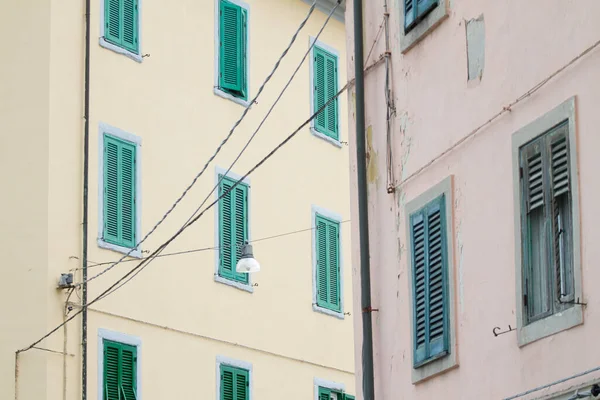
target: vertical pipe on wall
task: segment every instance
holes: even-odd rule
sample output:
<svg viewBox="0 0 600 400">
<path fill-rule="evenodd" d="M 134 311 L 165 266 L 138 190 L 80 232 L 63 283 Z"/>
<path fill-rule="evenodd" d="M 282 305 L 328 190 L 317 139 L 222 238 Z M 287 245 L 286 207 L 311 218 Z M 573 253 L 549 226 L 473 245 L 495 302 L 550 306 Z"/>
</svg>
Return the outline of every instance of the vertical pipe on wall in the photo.
<svg viewBox="0 0 600 400">
<path fill-rule="evenodd" d="M 90 99 L 89 95 L 90 75 L 90 0 L 86 0 L 85 7 L 85 69 L 84 73 L 85 77 L 84 88 L 84 138 L 83 193 L 83 217 L 82 272 L 82 339 L 82 400 L 87 400 L 87 281 L 88 273 L 87 269 L 88 259 L 88 200 L 89 170 L 89 107 Z"/>
<path fill-rule="evenodd" d="M 357 167 L 360 251 L 361 300 L 363 341 L 362 346 L 362 370 L 363 374 L 362 391 L 364 400 L 374 400 L 373 346 L 371 294 L 370 273 L 370 258 L 368 230 L 368 200 L 366 168 L 365 121 L 364 78 L 363 64 L 364 60 L 363 25 L 363 12 L 362 0 L 354 0 L 354 27 L 355 69 L 356 130 Z"/>
</svg>

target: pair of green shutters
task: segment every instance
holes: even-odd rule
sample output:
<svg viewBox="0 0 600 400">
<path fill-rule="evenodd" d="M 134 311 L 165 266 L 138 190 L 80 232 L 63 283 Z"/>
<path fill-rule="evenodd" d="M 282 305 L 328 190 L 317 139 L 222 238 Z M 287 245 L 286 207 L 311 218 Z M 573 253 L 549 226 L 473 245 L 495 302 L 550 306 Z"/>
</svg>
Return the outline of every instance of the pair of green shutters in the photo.
<svg viewBox="0 0 600 400">
<path fill-rule="evenodd" d="M 103 206 L 104 210 L 103 221 L 103 241 L 127 248 L 135 248 L 136 242 L 136 145 L 105 133 L 104 138 L 104 185 Z"/>
<path fill-rule="evenodd" d="M 337 395 L 337 400 L 353 400 L 356 398 L 355 397 L 329 388 L 319 387 L 318 390 L 318 400 L 331 400 L 331 395 L 333 394 Z"/>
<path fill-rule="evenodd" d="M 249 371 L 244 369 L 222 364 L 220 365 L 220 400 L 249 400 Z"/>
<path fill-rule="evenodd" d="M 317 299 L 317 306 L 325 308 L 337 312 L 341 311 L 340 269 L 340 229 L 339 222 L 329 219 L 317 214 L 315 223 L 316 233 L 316 277 Z"/>
<path fill-rule="evenodd" d="M 405 32 L 407 32 L 414 28 L 424 17 L 438 5 L 438 0 L 404 0 L 404 28 Z"/>
<path fill-rule="evenodd" d="M 314 85 L 313 94 L 314 112 L 318 111 L 333 97 L 337 94 L 338 90 L 338 57 L 316 46 L 313 48 L 313 87 Z M 314 129 L 321 133 L 334 139 L 339 141 L 339 130 L 338 99 L 336 98 L 328 104 L 323 111 L 318 114 L 315 120 Z"/>
<path fill-rule="evenodd" d="M 413 338 L 414 368 L 418 367 L 432 360 L 449 353 L 450 349 L 448 276 L 447 241 L 445 207 L 445 196 L 441 195 L 410 216 L 410 236 L 412 252 L 413 332 Z"/>
<path fill-rule="evenodd" d="M 248 36 L 247 31 L 247 10 L 244 8 L 225 0 L 221 0 L 219 12 L 219 85 L 220 89 L 238 98 L 247 99 L 247 51 L 248 45 L 247 40 Z"/>
<path fill-rule="evenodd" d="M 138 0 L 104 0 L 105 9 L 104 12 L 104 36 L 105 40 L 115 45 L 123 48 L 135 54 L 139 54 L 139 34 L 138 29 L 139 23 Z"/>
<path fill-rule="evenodd" d="M 249 187 L 241 183 L 234 187 L 236 180 L 220 175 L 219 178 L 219 249 L 219 276 L 223 277 L 230 280 L 240 282 L 245 284 L 248 283 L 248 273 L 236 273 L 236 266 L 241 254 L 241 247 L 248 239 L 248 232 L 249 228 L 248 223 L 248 197 Z"/>
<path fill-rule="evenodd" d="M 113 341 L 103 340 L 103 381 L 104 385 L 103 394 L 103 400 L 137 400 L 137 347 Z"/>
</svg>

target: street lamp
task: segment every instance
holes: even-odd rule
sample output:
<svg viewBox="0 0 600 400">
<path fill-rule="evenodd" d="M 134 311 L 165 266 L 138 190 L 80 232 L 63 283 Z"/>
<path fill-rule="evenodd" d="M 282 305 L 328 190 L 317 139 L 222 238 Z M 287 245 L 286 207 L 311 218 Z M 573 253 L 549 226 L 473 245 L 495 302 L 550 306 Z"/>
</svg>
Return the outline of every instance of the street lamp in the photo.
<svg viewBox="0 0 600 400">
<path fill-rule="evenodd" d="M 240 273 L 252 273 L 260 271 L 260 265 L 253 255 L 253 250 L 251 245 L 246 242 L 241 249 L 241 255 L 239 260 L 236 266 L 236 271 Z"/>
</svg>

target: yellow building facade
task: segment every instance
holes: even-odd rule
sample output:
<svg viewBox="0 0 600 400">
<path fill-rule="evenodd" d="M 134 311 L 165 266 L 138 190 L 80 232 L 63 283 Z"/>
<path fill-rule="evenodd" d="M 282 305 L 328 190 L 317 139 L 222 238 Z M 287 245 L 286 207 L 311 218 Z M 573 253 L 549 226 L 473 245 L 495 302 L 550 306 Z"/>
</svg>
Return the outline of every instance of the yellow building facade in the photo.
<svg viewBox="0 0 600 400">
<path fill-rule="evenodd" d="M 228 190 L 346 83 L 343 9 L 336 10 L 285 94 L 229 173 L 225 173 L 252 135 L 317 36 L 335 2 L 321 0 L 281 65 L 230 139 L 163 223 L 136 248 L 203 168 L 258 91 L 311 7 L 303 0 L 184 0 L 166 3 L 141 0 L 90 0 L 89 92 L 88 225 L 83 226 L 85 114 L 86 3 L 36 0 L 29 2 L 3 1 L 0 8 L 5 20 L 0 31 L 7 40 L 0 42 L 0 179 L 3 189 L 0 239 L 5 285 L 0 294 L 0 399 L 82 399 L 82 318 L 77 316 L 33 348 L 18 353 L 81 310 L 83 241 L 87 229 L 88 303 L 135 268 L 180 229 L 201 204 L 215 204 L 121 288 L 87 307 L 87 399 L 208 399 L 227 400 L 351 398 L 355 391 L 349 209 L 349 173 L 346 95 L 330 103 L 319 116 L 237 186 Z M 262 271 L 248 276 L 234 272 L 240 252 L 227 250 L 250 241 Z M 73 288 L 56 288 L 60 275 L 73 273 Z"/>
</svg>

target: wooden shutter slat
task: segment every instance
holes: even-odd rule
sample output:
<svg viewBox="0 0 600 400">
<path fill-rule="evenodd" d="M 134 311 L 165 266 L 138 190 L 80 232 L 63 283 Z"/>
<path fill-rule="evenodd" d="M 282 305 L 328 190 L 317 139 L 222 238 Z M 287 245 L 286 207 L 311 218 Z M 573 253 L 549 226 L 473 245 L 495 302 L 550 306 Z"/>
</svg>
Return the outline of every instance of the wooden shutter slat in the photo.
<svg viewBox="0 0 600 400">
<path fill-rule="evenodd" d="M 116 44 L 121 44 L 121 13 L 120 0 L 105 0 L 105 39 L 106 39 Z"/>
<path fill-rule="evenodd" d="M 404 0 L 404 24 L 405 30 L 409 28 L 413 23 L 415 19 L 415 12 L 416 10 L 414 4 L 414 0 Z"/>
<path fill-rule="evenodd" d="M 220 86 L 224 89 L 239 93 L 243 93 L 242 82 L 244 74 L 243 57 L 244 50 L 242 48 L 245 41 L 243 38 L 243 20 L 241 7 L 224 0 L 221 0 L 220 7 L 221 16 L 220 21 Z"/>
<path fill-rule="evenodd" d="M 529 205 L 528 210 L 531 211 L 539 207 L 544 205 L 544 193 L 543 170 L 542 156 L 541 152 L 536 152 L 527 158 L 528 177 L 527 182 L 528 203 Z"/>
<path fill-rule="evenodd" d="M 231 190 L 232 184 L 228 179 L 221 179 L 220 192 L 219 209 L 220 213 L 219 217 L 220 245 L 220 254 L 221 252 L 220 262 L 221 270 L 219 271 L 221 276 L 232 278 L 234 269 L 233 262 L 236 249 L 233 245 L 234 239 L 234 225 L 232 220 L 233 208 L 232 199 L 233 201 L 233 194 Z"/>
<path fill-rule="evenodd" d="M 134 346 L 124 345 L 123 343 L 121 350 L 121 386 L 124 396 L 124 400 L 137 400 L 136 392 L 137 382 L 136 376 L 137 374 L 137 350 Z"/>
<path fill-rule="evenodd" d="M 414 284 L 415 324 L 414 328 L 415 334 L 415 352 L 419 354 L 423 353 L 423 355 L 415 358 L 425 358 L 424 351 L 425 347 L 427 323 L 426 314 L 426 302 L 425 289 L 426 285 L 425 266 L 425 225 L 423 215 L 424 214 L 420 213 L 411 217 L 412 224 L 411 233 L 413 244 L 413 264 L 415 280 Z M 422 361 L 421 359 L 415 361 Z"/>
<path fill-rule="evenodd" d="M 325 69 L 326 57 L 323 51 L 320 48 L 314 47 L 314 55 L 315 59 L 313 68 L 315 90 L 314 96 L 315 112 L 321 109 L 326 104 L 326 73 Z M 327 131 L 327 119 L 326 121 L 327 110 L 324 110 L 316 116 L 316 129 L 321 132 Z"/>
<path fill-rule="evenodd" d="M 232 367 L 221 365 L 221 396 L 220 400 L 238 400 L 234 396 L 234 371 Z"/>
<path fill-rule="evenodd" d="M 247 223 L 248 216 L 247 215 L 247 186 L 241 184 L 235 187 L 234 205 L 235 209 L 234 230 L 235 234 L 234 235 L 235 242 L 233 244 L 235 252 L 233 253 L 235 256 L 232 263 L 232 267 L 234 271 L 241 254 L 241 248 L 248 238 L 247 231 L 248 230 Z M 235 276 L 236 280 L 246 283 L 248 280 L 248 273 L 237 273 L 236 271 Z"/>
<path fill-rule="evenodd" d="M 118 344 L 104 340 L 104 358 L 103 362 L 104 372 L 104 400 L 120 400 L 119 391 L 119 348 Z"/>
<path fill-rule="evenodd" d="M 105 135 L 104 142 L 105 149 L 104 172 L 104 239 L 108 241 L 115 242 L 119 242 L 119 150 L 119 143 Z"/>
<path fill-rule="evenodd" d="M 235 385 L 236 393 L 235 400 L 248 400 L 249 396 L 249 391 L 248 384 L 249 386 L 248 373 L 246 370 L 237 369 L 235 375 Z"/>
<path fill-rule="evenodd" d="M 338 226 L 333 223 L 329 223 L 327 232 L 328 236 L 329 268 L 329 302 L 335 309 L 339 309 L 340 305 L 339 280 L 339 233 Z"/>
<path fill-rule="evenodd" d="M 121 209 L 121 236 L 123 245 L 131 248 L 136 245 L 135 228 L 135 146 L 128 143 L 122 142 L 120 154 L 120 191 L 121 197 L 120 201 Z"/>
<path fill-rule="evenodd" d="M 326 306 L 328 301 L 328 280 L 327 245 L 327 225 L 325 221 L 317 216 L 316 226 L 317 246 L 317 289 L 318 305 L 322 306 Z"/>
<path fill-rule="evenodd" d="M 334 97 L 337 92 L 337 58 L 329 55 L 326 62 L 327 85 L 326 89 L 327 93 L 326 100 L 327 101 Z M 333 99 L 327 107 L 327 128 L 329 135 L 333 138 L 337 139 L 337 99 Z"/>
<path fill-rule="evenodd" d="M 557 197 L 569 191 L 569 162 L 567 140 L 566 136 L 563 136 L 551 144 L 551 170 L 552 174 L 553 196 Z"/>
</svg>

